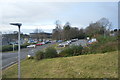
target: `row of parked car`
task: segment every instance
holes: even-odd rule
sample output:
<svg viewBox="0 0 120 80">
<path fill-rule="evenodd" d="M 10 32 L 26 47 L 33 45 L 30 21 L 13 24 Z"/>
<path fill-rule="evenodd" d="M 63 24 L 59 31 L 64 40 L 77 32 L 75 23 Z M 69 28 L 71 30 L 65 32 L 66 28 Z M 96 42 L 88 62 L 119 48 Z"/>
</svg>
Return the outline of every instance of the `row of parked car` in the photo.
<svg viewBox="0 0 120 80">
<path fill-rule="evenodd" d="M 50 41 L 43 41 L 45 42 L 41 42 L 34 44 L 30 44 L 32 45 L 27 46 L 27 48 L 35 48 L 37 46 L 41 46 L 52 42 Z"/>
<path fill-rule="evenodd" d="M 69 40 L 59 44 L 58 47 L 64 47 L 68 46 L 73 42 L 77 41 L 79 39 L 72 39 L 70 40 Z"/>
<path fill-rule="evenodd" d="M 35 48 L 37 46 L 41 46 L 49 43 L 56 42 L 61 43 L 57 46 L 61 47 L 65 47 L 68 46 L 73 42 L 77 41 L 79 39 L 73 39 L 63 42 L 63 40 L 59 40 L 47 41 L 41 42 L 34 44 L 30 44 L 32 45 L 27 46 L 27 48 Z"/>
</svg>

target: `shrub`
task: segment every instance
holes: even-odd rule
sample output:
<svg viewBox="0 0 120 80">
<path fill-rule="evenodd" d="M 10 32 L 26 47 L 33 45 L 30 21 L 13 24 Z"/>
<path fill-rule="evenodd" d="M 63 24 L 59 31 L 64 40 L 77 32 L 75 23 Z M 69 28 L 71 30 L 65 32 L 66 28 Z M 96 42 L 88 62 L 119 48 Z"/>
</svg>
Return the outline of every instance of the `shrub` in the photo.
<svg viewBox="0 0 120 80">
<path fill-rule="evenodd" d="M 2 52 L 8 51 L 12 50 L 12 46 L 11 45 L 9 46 L 3 46 L 2 48 Z"/>
<path fill-rule="evenodd" d="M 37 51 L 35 56 L 36 60 L 40 60 L 44 58 L 44 52 L 43 52 L 39 50 L 40 51 Z"/>
<path fill-rule="evenodd" d="M 82 54 L 87 54 L 92 53 L 90 51 L 90 47 L 84 47 L 82 51 Z"/>
<path fill-rule="evenodd" d="M 97 37 L 98 42 L 102 44 L 106 43 L 107 42 L 112 42 L 117 40 L 117 37 L 115 36 L 106 36 L 100 35 L 102 36 Z"/>
<path fill-rule="evenodd" d="M 2 46 L 2 52 L 11 51 L 13 50 L 13 45 L 4 45 L 6 46 Z M 21 47 L 21 48 L 25 48 L 29 45 L 31 44 L 29 43 L 24 43 L 26 44 L 22 44 Z M 15 45 L 14 48 L 14 50 L 18 50 L 18 45 Z"/>
<path fill-rule="evenodd" d="M 98 49 L 98 52 L 105 53 L 105 52 L 109 52 L 118 50 L 118 43 L 116 42 L 109 42 L 105 44 L 100 46 Z"/>
<path fill-rule="evenodd" d="M 74 45 L 70 47 L 73 52 L 74 53 L 71 55 L 75 56 L 83 54 L 82 53 L 83 47 L 81 45 L 77 45 L 77 46 Z"/>
<path fill-rule="evenodd" d="M 26 43 L 22 45 L 21 44 L 21 48 L 26 48 L 29 44 L 30 46 L 30 43 Z"/>
<path fill-rule="evenodd" d="M 55 48 L 49 47 L 45 49 L 45 58 L 52 58 L 57 57 L 57 52 Z"/>
<path fill-rule="evenodd" d="M 73 46 L 66 48 L 61 52 L 58 54 L 61 56 L 67 57 L 68 56 L 76 56 L 82 54 L 83 47 L 81 45 L 77 46 L 73 45 L 75 46 Z"/>
<path fill-rule="evenodd" d="M 63 57 L 72 56 L 73 52 L 71 48 L 69 47 L 66 48 L 62 51 L 59 53 L 59 56 Z"/>
<path fill-rule="evenodd" d="M 12 51 L 13 49 L 13 45 L 4 45 L 6 46 L 2 46 L 2 52 L 8 51 Z M 14 48 L 14 50 L 17 50 L 17 47 L 19 46 L 15 45 Z"/>
<path fill-rule="evenodd" d="M 113 39 L 113 37 L 106 37 L 104 39 L 101 39 L 101 41 L 99 41 L 97 43 L 93 43 L 93 44 L 89 45 L 89 47 L 86 47 L 83 49 L 83 54 L 95 54 L 95 53 L 105 53 L 105 52 L 111 52 L 112 51 L 118 50 L 118 43 L 116 39 Z M 105 40 L 104 42 L 103 40 Z M 102 37 L 103 38 L 103 37 Z M 108 39 L 107 39 L 108 38 Z M 100 40 L 100 39 L 99 39 Z"/>
</svg>

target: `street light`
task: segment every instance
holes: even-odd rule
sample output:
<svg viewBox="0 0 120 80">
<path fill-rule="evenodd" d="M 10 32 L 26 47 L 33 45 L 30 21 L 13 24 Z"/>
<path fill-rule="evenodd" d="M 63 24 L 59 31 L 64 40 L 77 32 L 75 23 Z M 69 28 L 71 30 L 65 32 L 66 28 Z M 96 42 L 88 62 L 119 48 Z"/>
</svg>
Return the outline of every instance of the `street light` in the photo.
<svg viewBox="0 0 120 80">
<path fill-rule="evenodd" d="M 20 23 L 10 23 L 10 25 L 18 26 L 18 31 L 19 29 L 18 36 L 18 80 L 20 80 L 20 28 L 22 24 Z"/>
</svg>

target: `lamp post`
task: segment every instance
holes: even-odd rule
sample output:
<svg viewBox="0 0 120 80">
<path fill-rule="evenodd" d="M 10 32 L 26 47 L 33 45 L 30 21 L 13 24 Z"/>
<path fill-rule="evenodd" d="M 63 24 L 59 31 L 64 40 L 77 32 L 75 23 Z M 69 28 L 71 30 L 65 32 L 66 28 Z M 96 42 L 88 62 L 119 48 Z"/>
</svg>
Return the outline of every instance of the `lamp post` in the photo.
<svg viewBox="0 0 120 80">
<path fill-rule="evenodd" d="M 19 30 L 18 35 L 18 80 L 20 80 L 20 28 L 22 24 L 20 23 L 10 23 L 10 25 L 18 26 L 18 32 Z"/>
</svg>

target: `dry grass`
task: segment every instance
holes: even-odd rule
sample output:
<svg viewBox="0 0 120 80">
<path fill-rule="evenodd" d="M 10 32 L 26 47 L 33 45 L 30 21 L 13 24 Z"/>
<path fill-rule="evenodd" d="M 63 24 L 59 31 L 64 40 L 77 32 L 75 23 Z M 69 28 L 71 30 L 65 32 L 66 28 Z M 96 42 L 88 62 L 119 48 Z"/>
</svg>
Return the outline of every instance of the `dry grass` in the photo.
<svg viewBox="0 0 120 80">
<path fill-rule="evenodd" d="M 32 60 L 25 60 L 21 62 L 21 74 L 22 78 L 117 78 L 118 76 L 118 52 L 116 51 L 112 52 L 111 52 L 103 54 L 96 54 L 84 55 L 69 57 L 56 58 L 50 59 L 44 59 L 40 61 Z M 3 71 L 3 78 L 17 78 L 17 65 L 13 65 L 13 66 Z"/>
</svg>

